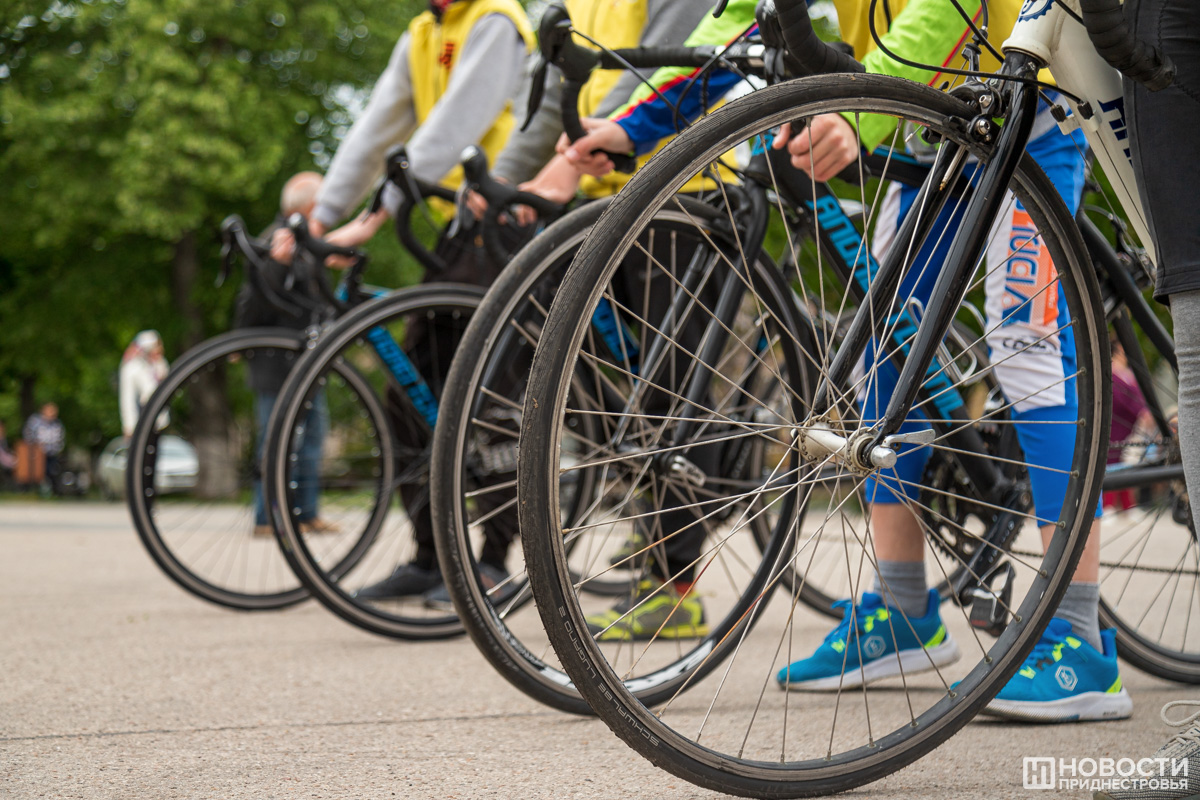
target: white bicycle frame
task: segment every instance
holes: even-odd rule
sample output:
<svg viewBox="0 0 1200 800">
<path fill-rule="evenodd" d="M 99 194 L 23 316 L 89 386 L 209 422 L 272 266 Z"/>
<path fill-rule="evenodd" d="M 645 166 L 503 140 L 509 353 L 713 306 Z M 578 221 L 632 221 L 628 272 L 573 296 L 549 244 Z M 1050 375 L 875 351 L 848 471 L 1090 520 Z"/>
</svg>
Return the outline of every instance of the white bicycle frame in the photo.
<svg viewBox="0 0 1200 800">
<path fill-rule="evenodd" d="M 1064 98 L 1072 112 L 1060 126 L 1066 134 L 1081 127 L 1099 165 L 1103 170 L 1143 245 L 1154 261 L 1153 245 L 1138 192 L 1129 147 L 1128 130 L 1124 105 L 1121 74 L 1106 63 L 1093 46 L 1083 25 L 1064 10 L 1064 5 L 1079 16 L 1079 0 L 1024 0 L 1020 15 L 1011 35 L 1001 46 L 1004 51 L 1019 51 L 1038 59 L 1049 69 L 1058 86 L 1086 101 L 1092 110 L 1091 118 L 1084 118 L 1076 104 Z"/>
</svg>

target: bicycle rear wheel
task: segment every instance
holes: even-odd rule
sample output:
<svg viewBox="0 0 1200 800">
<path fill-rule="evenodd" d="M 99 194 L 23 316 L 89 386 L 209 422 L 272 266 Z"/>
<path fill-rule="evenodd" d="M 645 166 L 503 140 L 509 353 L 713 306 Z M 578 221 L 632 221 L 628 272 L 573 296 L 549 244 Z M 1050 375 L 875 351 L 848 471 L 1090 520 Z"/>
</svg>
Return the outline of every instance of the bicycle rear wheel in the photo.
<svg viewBox="0 0 1200 800">
<path fill-rule="evenodd" d="M 1103 523 L 1100 558 L 1101 625 L 1115 628 L 1121 658 L 1158 677 L 1188 683 L 1200 683 L 1200 541 L 1197 537 L 1183 473 L 1177 425 L 1173 412 L 1174 388 L 1153 379 L 1142 353 L 1134 352 L 1121 359 L 1120 408 L 1114 399 L 1113 427 L 1102 499 Z M 1138 412 L 1136 398 L 1142 395 L 1133 374 L 1139 371 L 1153 394 Z M 1113 324 L 1133 346 L 1136 341 L 1126 317 Z M 1114 398 L 1118 395 L 1118 378 L 1114 374 Z"/>
<path fill-rule="evenodd" d="M 845 655 L 821 694 L 767 693 L 771 683 L 790 677 L 790 664 L 823 643 L 829 622 L 806 620 L 796 592 L 769 594 L 788 568 L 807 576 L 813 541 L 836 536 L 857 609 L 878 556 L 872 517 L 850 507 L 868 477 L 910 509 L 918 522 L 926 512 L 914 481 L 852 460 L 841 449 L 812 450 L 807 442 L 830 431 L 847 440 L 872 426 L 884 367 L 897 361 L 921 307 L 905 281 L 878 315 L 856 316 L 855 274 L 831 280 L 826 270 L 792 276 L 811 308 L 819 349 L 809 354 L 821 376 L 838 355 L 860 365 L 849 385 L 828 386 L 827 403 L 814 409 L 797 402 L 776 407 L 791 416 L 746 435 L 784 452 L 772 474 L 744 493 L 747 518 L 778 496 L 791 502 L 773 537 L 779 548 L 762 560 L 762 594 L 746 608 L 743 623 L 724 632 L 732 648 L 686 647 L 652 633 L 632 644 L 608 631 L 636 631 L 635 607 L 618 608 L 610 625 L 598 627 L 593 603 L 581 589 L 590 576 L 571 575 L 558 502 L 564 421 L 580 410 L 570 406 L 570 383 L 578 364 L 587 360 L 586 323 L 599 301 L 611 296 L 614 277 L 654 214 L 675 206 L 674 192 L 697 174 L 720 175 L 717 164 L 742 145 L 761 153 L 779 124 L 827 113 L 888 115 L 900 121 L 890 147 L 919 143 L 921 133 L 986 163 L 991 145 L 963 135 L 970 109 L 948 95 L 906 81 L 869 76 L 812 78 L 768 88 L 727 105 L 682 134 L 639 173 L 601 219 L 565 278 L 535 354 L 523 416 L 517 495 L 530 582 L 547 633 L 582 695 L 616 734 L 649 760 L 674 774 L 708 788 L 748 796 L 794 797 L 846 790 L 891 773 L 933 749 L 966 723 L 998 692 L 1035 644 L 1072 575 L 1092 523 L 1099 493 L 1110 403 L 1103 316 L 1096 281 L 1077 229 L 1055 189 L 1028 157 L 1023 158 L 1010 186 L 1030 219 L 1009 256 L 978 263 L 978 281 L 1006 267 L 1026 244 L 1036 242 L 1052 257 L 1060 277 L 1013 306 L 1018 312 L 1055 287 L 1068 316 L 1052 321 L 1041 343 L 1074 339 L 1077 362 L 1065 377 L 1079 412 L 1059 423 L 1072 440 L 1063 509 L 1057 518 L 1038 518 L 1006 484 L 986 531 L 946 519 L 1014 570 L 1011 598 L 998 587 L 987 590 L 1008 621 L 994 643 L 971 624 L 966 610 L 950 604 L 944 623 L 912 661 L 897 659 L 892 686 L 876 686 L 880 677 L 847 661 L 886 652 L 880 624 L 895 637 L 925 624 L 898 611 L 845 620 L 855 634 L 827 640 Z M 1000 475 L 1007 464 L 994 453 L 956 451 L 951 436 L 967 435 L 979 422 L 951 414 L 936 400 L 962 388 L 952 368 L 944 363 L 926 382 L 928 397 L 908 420 L 917 430 L 934 424 L 938 434 L 912 450 L 935 449 Z M 668 425 L 658 439 L 632 440 L 615 427 L 594 461 L 626 462 L 645 514 L 667 515 L 646 480 L 667 481 L 662 456 L 677 448 Z M 924 248 L 937 243 L 939 230 L 920 240 L 871 242 L 888 183 L 887 170 L 852 191 L 864 209 L 866 250 L 881 261 L 896 247 L 914 284 L 939 270 Z M 720 570 L 705 570 L 716 552 L 736 547 L 744 519 L 736 516 L 731 525 L 710 533 L 696 553 L 692 590 L 705 603 L 721 603 Z M 707 413 L 703 403 L 686 397 L 672 378 L 638 375 L 678 399 L 666 420 Z M 772 166 L 762 178 L 783 205 L 816 195 L 806 177 L 798 188 Z M 839 323 L 854 318 L 875 334 L 860 351 L 840 354 Z M 652 710 L 633 690 L 681 673 L 688 675 L 662 704 Z M 1021 556 L 1031 536 L 1039 553 L 1038 525 L 1050 532 L 1044 556 Z M 979 492 L 947 485 L 945 500 L 976 503 Z M 968 184 L 953 191 L 945 209 L 954 213 L 971 193 Z M 988 419 L 997 424 L 1020 397 L 1007 397 Z M 964 166 L 968 182 L 979 162 L 946 160 Z M 657 596 L 674 598 L 664 585 Z M 924 524 L 927 541 L 937 535 Z"/>
<path fill-rule="evenodd" d="M 307 588 L 331 611 L 360 628 L 384 636 L 407 639 L 443 638 L 463 632 L 454 611 L 425 605 L 424 592 L 436 584 L 418 585 L 421 580 L 439 582 L 429 512 L 429 458 L 433 431 L 426 415 L 436 418 L 444 377 L 467 324 L 482 298 L 483 289 L 457 284 L 428 284 L 401 290 L 357 308 L 338 321 L 300 361 L 283 388 L 269 425 L 264 464 L 265 492 L 287 560 Z M 336 509 L 343 517 L 371 520 L 372 538 L 344 536 L 354 526 L 339 524 L 331 530 L 316 530 L 304 520 L 314 514 L 326 516 L 326 509 Z M 398 569 L 424 559 L 423 568 L 404 586 L 391 582 Z M 313 437 L 314 421 L 322 435 Z"/>
</svg>

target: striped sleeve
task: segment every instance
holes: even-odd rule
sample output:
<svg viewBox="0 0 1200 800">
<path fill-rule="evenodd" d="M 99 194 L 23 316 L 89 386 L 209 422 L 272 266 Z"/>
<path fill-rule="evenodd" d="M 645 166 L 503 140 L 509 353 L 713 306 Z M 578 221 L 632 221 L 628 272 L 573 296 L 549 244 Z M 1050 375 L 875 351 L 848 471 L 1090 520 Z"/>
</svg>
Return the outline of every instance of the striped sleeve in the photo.
<svg viewBox="0 0 1200 800">
<path fill-rule="evenodd" d="M 942 0 L 910 0 L 881 39 L 887 49 L 910 61 L 947 67 L 959 59 L 963 47 L 970 38 L 970 29 L 957 11 Z M 861 59 L 868 73 L 891 75 L 933 85 L 942 79 L 942 73 L 903 64 L 886 55 L 881 49 L 875 48 Z M 857 121 L 861 142 L 866 149 L 872 150 L 890 136 L 896 127 L 896 118 L 880 116 L 862 116 Z M 979 0 L 967 0 L 961 4 L 975 15 L 976 24 L 980 21 Z"/>
<path fill-rule="evenodd" d="M 626 103 L 608 116 L 621 125 L 634 143 L 636 152 L 642 154 L 651 151 L 661 139 L 679 132 L 676 127 L 697 118 L 741 80 L 736 74 L 726 70 L 710 70 L 705 79 L 698 80 L 700 69 L 670 67 L 657 70 L 648 81 L 657 92 L 644 84 L 638 88 Z M 724 45 L 753 30 L 756 0 L 731 0 L 719 19 L 707 14 L 685 42 L 685 46 Z"/>
</svg>

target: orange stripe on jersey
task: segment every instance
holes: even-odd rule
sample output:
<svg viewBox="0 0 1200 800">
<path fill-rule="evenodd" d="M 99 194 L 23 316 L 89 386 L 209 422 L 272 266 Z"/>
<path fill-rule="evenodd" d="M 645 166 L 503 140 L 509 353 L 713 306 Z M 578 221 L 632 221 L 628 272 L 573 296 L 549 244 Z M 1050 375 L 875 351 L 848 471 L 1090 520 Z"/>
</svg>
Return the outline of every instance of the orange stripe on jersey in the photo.
<svg viewBox="0 0 1200 800">
<path fill-rule="evenodd" d="M 1028 212 L 1018 208 L 1014 208 L 1006 268 L 1005 287 L 1002 305 L 1005 324 L 1024 323 L 1048 332 L 1057 328 L 1059 289 L 1056 268 Z"/>
</svg>

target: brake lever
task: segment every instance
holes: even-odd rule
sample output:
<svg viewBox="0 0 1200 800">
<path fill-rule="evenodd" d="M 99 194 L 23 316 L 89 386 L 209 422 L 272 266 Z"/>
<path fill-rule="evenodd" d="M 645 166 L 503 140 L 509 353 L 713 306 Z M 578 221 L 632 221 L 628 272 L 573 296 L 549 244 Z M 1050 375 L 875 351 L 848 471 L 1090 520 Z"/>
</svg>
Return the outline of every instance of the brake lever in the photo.
<svg viewBox="0 0 1200 800">
<path fill-rule="evenodd" d="M 220 256 L 222 264 L 215 281 L 215 287 L 221 288 L 232 272 L 233 263 L 236 257 L 234 251 L 235 238 L 237 229 L 241 228 L 245 225 L 239 215 L 233 214 L 226 217 L 220 225 L 220 233 L 222 241 L 222 246 Z"/>
<path fill-rule="evenodd" d="M 228 237 L 223 237 L 223 243 L 220 254 L 221 262 L 221 267 L 218 273 L 214 284 L 216 288 L 221 288 L 231 273 L 233 261 L 233 248 L 232 243 Z"/>
<path fill-rule="evenodd" d="M 520 128 L 521 133 L 526 131 L 540 108 L 545 94 L 545 83 L 548 73 L 548 62 L 543 54 L 539 53 L 537 61 L 537 66 L 531 78 L 531 84 L 527 104 L 525 118 Z"/>
</svg>

